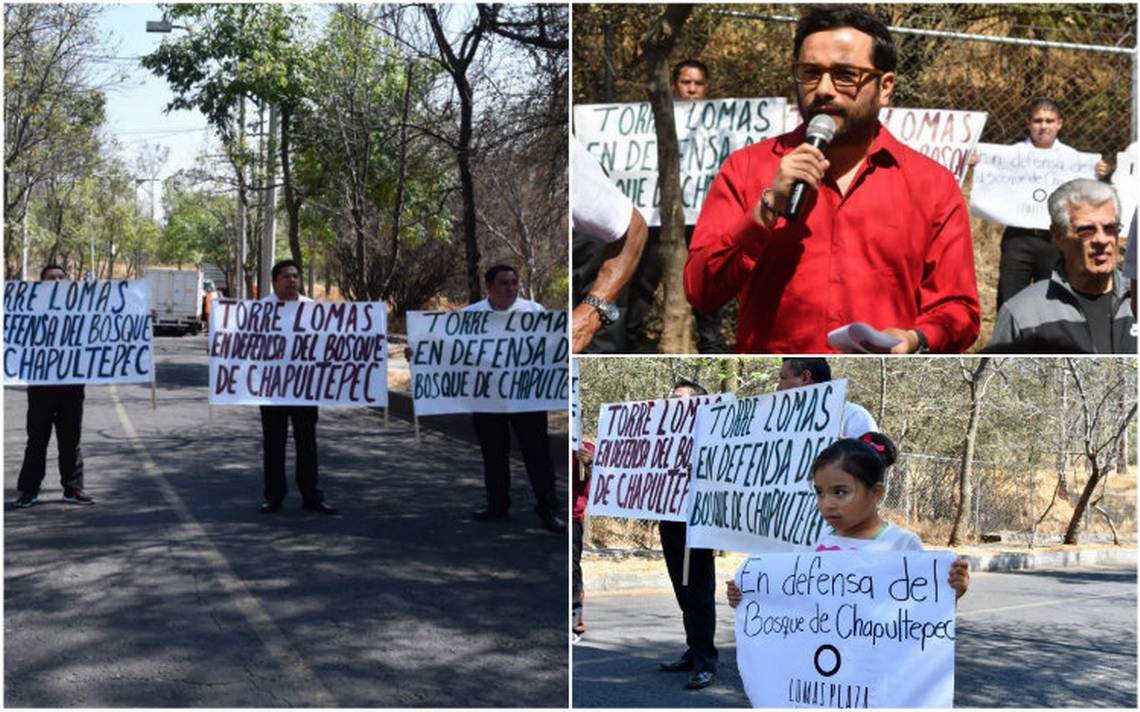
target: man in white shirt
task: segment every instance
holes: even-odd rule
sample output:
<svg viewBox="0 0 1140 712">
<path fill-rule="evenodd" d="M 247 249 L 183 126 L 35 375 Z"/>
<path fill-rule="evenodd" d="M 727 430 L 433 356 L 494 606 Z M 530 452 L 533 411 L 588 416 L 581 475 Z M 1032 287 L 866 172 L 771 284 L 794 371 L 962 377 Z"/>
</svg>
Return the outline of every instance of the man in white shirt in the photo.
<svg viewBox="0 0 1140 712">
<path fill-rule="evenodd" d="M 565 520 L 560 516 L 555 489 L 553 463 L 550 452 L 546 411 L 514 413 L 473 413 L 473 424 L 482 453 L 488 507 L 473 513 L 476 520 L 508 519 L 510 506 L 510 431 L 512 427 L 518 441 L 536 500 L 535 510 L 547 530 L 557 533 L 566 531 Z M 518 275 L 514 268 L 507 265 L 495 265 L 485 273 L 488 298 L 465 307 L 464 311 L 544 311 L 542 305 L 518 296 Z"/>
<path fill-rule="evenodd" d="M 825 358 L 785 357 L 779 373 L 777 390 L 785 390 L 831 381 L 830 367 Z M 839 438 L 858 438 L 868 432 L 877 432 L 878 427 L 870 413 L 862 407 L 847 400 L 844 405 L 844 413 Z"/>
<path fill-rule="evenodd" d="M 285 472 L 285 453 L 290 419 L 292 421 L 296 456 L 296 483 L 302 497 L 303 509 L 323 514 L 336 514 L 337 510 L 327 504 L 318 485 L 318 457 L 316 435 L 318 408 L 314 406 L 260 406 L 263 440 L 264 501 L 258 511 L 266 514 L 280 512 L 287 492 L 287 482 Z M 273 291 L 259 301 L 314 301 L 300 293 L 301 277 L 298 265 L 292 260 L 285 260 L 275 264 L 271 271 Z"/>
<path fill-rule="evenodd" d="M 1002 235 L 996 307 L 1000 309 L 1003 303 L 1031 283 L 1049 278 L 1060 255 L 1048 230 L 1007 226 Z M 1037 150 L 1068 154 L 1076 153 L 1076 149 L 1060 141 L 1057 137 L 1064 124 L 1058 104 L 1048 97 L 1039 97 L 1031 102 L 1027 122 L 1029 134 L 1020 144 L 1031 145 Z M 1097 177 L 1102 179 L 1107 173 L 1107 163 L 1098 160 L 1095 169 Z"/>
</svg>

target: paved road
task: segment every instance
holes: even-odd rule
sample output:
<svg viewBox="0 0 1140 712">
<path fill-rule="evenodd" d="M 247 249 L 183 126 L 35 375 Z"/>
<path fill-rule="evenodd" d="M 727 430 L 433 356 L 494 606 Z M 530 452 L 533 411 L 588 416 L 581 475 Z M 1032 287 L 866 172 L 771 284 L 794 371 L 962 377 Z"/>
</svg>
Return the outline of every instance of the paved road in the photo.
<svg viewBox="0 0 1140 712">
<path fill-rule="evenodd" d="M 1137 701 L 1137 572 L 1135 564 L 973 575 L 970 591 L 958 607 L 955 705 L 961 707 L 1106 707 L 1135 708 Z M 684 635 L 680 615 L 671 593 L 657 589 L 587 596 L 585 609 L 588 635 L 573 648 L 573 703 L 575 707 L 748 707 L 736 665 L 732 609 L 718 600 L 718 638 L 721 659 L 718 682 L 703 691 L 683 690 L 686 674 L 657 672 L 657 662 L 676 658 L 683 650 Z"/>
<path fill-rule="evenodd" d="M 149 386 L 88 386 L 83 445 L 89 490 L 100 502 L 91 508 L 50 502 L 28 510 L 5 510 L 5 706 L 30 707 L 531 706 L 563 705 L 567 701 L 567 540 L 540 530 L 520 461 L 513 489 L 516 513 L 509 522 L 472 522 L 467 515 L 483 501 L 481 462 L 475 443 L 426 428 L 417 444 L 411 423 L 364 410 L 323 409 L 318 429 L 322 487 L 341 515 L 330 517 L 302 512 L 293 483 L 283 514 L 260 516 L 260 426 L 256 407 L 207 407 L 204 338 L 158 338 L 158 410 L 151 410 Z M 24 443 L 25 396 L 20 389 L 5 389 L 5 499 L 12 501 Z M 59 498 L 52 445 L 44 496 Z"/>
</svg>

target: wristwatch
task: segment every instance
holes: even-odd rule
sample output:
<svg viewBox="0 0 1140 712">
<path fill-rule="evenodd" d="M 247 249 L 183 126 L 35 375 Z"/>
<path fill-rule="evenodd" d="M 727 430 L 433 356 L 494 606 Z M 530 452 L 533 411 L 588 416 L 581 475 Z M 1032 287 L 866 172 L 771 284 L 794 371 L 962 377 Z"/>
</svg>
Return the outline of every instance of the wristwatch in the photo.
<svg viewBox="0 0 1140 712">
<path fill-rule="evenodd" d="M 586 295 L 582 300 L 583 303 L 593 306 L 599 313 L 603 326 L 607 326 L 617 321 L 620 316 L 619 310 L 615 304 L 601 299 L 593 295 Z"/>
</svg>

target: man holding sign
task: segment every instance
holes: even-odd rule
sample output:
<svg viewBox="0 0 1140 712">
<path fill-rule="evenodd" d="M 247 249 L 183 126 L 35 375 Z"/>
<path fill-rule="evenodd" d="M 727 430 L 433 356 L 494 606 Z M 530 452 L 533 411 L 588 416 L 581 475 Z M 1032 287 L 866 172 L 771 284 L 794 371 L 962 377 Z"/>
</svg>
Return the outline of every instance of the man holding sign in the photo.
<svg viewBox="0 0 1140 712">
<path fill-rule="evenodd" d="M 678 660 L 660 665 L 661 670 L 668 672 L 688 671 L 693 673 L 685 685 L 690 689 L 702 689 L 712 684 L 716 676 L 719 654 L 714 642 L 716 617 L 715 606 L 716 584 L 715 551 L 707 548 L 689 548 L 687 584 L 685 578 L 687 528 L 685 522 L 661 519 L 658 523 L 663 553 L 676 599 L 682 611 L 687 649 Z M 691 381 L 683 380 L 674 385 L 671 398 L 689 398 L 708 395 L 706 389 Z"/>
<path fill-rule="evenodd" d="M 736 347 L 740 353 L 821 353 L 830 351 L 827 332 L 860 320 L 901 339 L 893 352 L 962 352 L 976 339 L 980 321 L 970 228 L 965 202 L 952 174 L 939 164 L 899 142 L 876 118 L 889 102 L 896 82 L 897 51 L 883 21 L 860 7 L 813 7 L 800 19 L 795 36 L 791 73 L 804 125 L 789 133 L 734 152 L 721 167 L 697 222 L 684 274 L 686 295 L 695 309 L 713 311 L 737 296 L 740 302 Z M 806 129 L 815 121 L 831 124 L 833 136 L 809 144 Z M 802 202 L 793 203 L 792 194 L 802 195 Z"/>
<path fill-rule="evenodd" d="M 74 504 L 93 505 L 96 501 L 84 492 L 84 469 L 80 445 L 85 389 L 84 384 L 28 386 L 27 441 L 24 458 L 18 477 L 19 496 L 14 504 L 15 508 L 29 508 L 39 503 L 38 494 L 46 472 L 47 449 L 54 425 L 57 440 L 58 462 L 64 502 Z M 50 264 L 41 269 L 40 281 L 65 281 L 67 276 L 60 265 Z"/>
<path fill-rule="evenodd" d="M 557 533 L 566 532 L 566 523 L 558 514 L 559 509 L 555 490 L 553 463 L 550 452 L 546 410 L 508 413 L 473 412 L 473 424 L 483 457 L 487 507 L 474 513 L 475 520 L 496 520 L 509 518 L 510 503 L 510 432 L 512 428 L 519 443 L 536 501 L 535 510 L 547 530 Z M 543 312 L 542 305 L 518 296 L 519 285 L 517 273 L 513 267 L 499 264 L 491 267 L 484 276 L 489 297 L 466 307 L 463 311 L 520 311 Z"/>
<path fill-rule="evenodd" d="M 296 457 L 296 484 L 302 496 L 304 510 L 331 515 L 338 511 L 326 503 L 318 484 L 318 459 L 316 429 L 319 409 L 315 406 L 296 406 L 261 405 L 260 412 L 263 434 L 264 501 L 259 508 L 260 513 L 276 513 L 281 511 L 287 488 L 285 469 L 285 454 L 289 423 L 292 420 Z M 260 302 L 313 302 L 311 298 L 300 294 L 301 277 L 298 265 L 292 260 L 284 260 L 274 265 L 271 272 L 273 292 L 262 298 Z"/>
<path fill-rule="evenodd" d="M 1010 221 L 1002 234 L 997 293 L 997 308 L 1032 282 L 1048 279 L 1060 255 L 1048 230 L 1015 223 Z M 1077 150 L 1060 141 L 1058 136 L 1064 124 L 1059 105 L 1048 97 L 1039 97 L 1031 103 L 1027 118 L 1028 137 L 1016 145 L 1023 148 L 1031 148 L 1034 155 L 1062 158 L 1079 156 Z M 1101 179 L 1107 172 L 1107 164 L 1099 160 L 1094 165 L 1095 175 Z M 1044 200 L 1048 186 L 1040 186 L 1039 193 Z M 971 158 L 971 165 L 978 163 L 979 157 L 976 152 Z M 981 186 L 976 175 L 976 185 Z M 980 209 L 984 216 L 987 210 Z"/>
</svg>

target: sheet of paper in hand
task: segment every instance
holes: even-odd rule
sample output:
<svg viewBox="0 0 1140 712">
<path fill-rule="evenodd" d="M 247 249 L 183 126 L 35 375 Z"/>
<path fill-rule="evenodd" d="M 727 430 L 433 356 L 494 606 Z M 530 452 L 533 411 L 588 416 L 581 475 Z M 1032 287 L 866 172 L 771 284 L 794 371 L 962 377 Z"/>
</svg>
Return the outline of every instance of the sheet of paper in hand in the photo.
<svg viewBox="0 0 1140 712">
<path fill-rule="evenodd" d="M 737 661 L 746 692 L 753 706 L 786 708 L 915 707 L 953 707 L 954 688 L 955 593 L 947 581 L 954 553 L 912 551 L 827 552 L 796 554 L 767 554 L 745 560 L 735 578 L 744 596 L 736 611 Z"/>
</svg>

